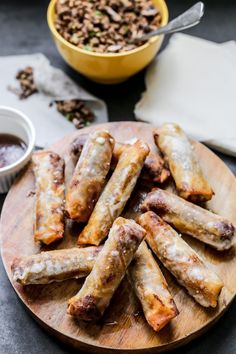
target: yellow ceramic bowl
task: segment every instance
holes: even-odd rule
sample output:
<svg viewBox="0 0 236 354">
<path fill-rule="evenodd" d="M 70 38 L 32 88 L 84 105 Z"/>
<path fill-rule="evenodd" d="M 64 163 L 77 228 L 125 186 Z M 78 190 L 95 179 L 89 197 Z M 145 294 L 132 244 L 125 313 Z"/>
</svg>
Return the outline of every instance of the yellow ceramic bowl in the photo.
<svg viewBox="0 0 236 354">
<path fill-rule="evenodd" d="M 124 81 L 141 70 L 151 62 L 160 48 L 163 40 L 164 36 L 157 36 L 152 38 L 145 44 L 133 50 L 121 53 L 102 53 L 91 52 L 78 48 L 64 39 L 57 31 L 54 26 L 55 8 L 56 0 L 51 0 L 48 9 L 47 16 L 48 24 L 59 52 L 68 64 L 77 71 L 97 82 L 108 84 L 118 83 Z M 164 0 L 153 0 L 153 3 L 159 8 L 162 18 L 161 26 L 167 25 L 168 19 L 168 10 Z"/>
</svg>

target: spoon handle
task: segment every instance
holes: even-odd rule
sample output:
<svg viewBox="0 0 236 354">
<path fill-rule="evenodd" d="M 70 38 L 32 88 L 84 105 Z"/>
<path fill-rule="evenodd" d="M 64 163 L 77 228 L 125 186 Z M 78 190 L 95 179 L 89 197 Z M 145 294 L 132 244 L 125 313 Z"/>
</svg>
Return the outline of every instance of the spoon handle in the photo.
<svg viewBox="0 0 236 354">
<path fill-rule="evenodd" d="M 177 17 L 171 21 L 165 26 L 161 27 L 156 30 L 149 33 L 141 37 L 130 40 L 134 43 L 146 40 L 154 36 L 162 34 L 171 33 L 183 30 L 194 26 L 198 24 L 200 21 L 204 13 L 204 6 L 203 2 L 198 2 L 182 14 Z"/>
</svg>

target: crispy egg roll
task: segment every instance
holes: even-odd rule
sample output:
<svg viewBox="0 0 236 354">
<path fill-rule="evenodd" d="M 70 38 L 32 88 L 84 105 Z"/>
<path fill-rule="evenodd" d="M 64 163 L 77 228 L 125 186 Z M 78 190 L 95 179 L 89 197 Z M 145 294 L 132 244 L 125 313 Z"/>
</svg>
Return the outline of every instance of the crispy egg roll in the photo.
<svg viewBox="0 0 236 354">
<path fill-rule="evenodd" d="M 178 311 L 172 296 L 169 291 L 166 281 L 159 267 L 152 254 L 148 248 L 145 241 L 143 241 L 136 252 L 133 260 L 128 268 L 128 272 L 132 287 L 133 287 L 135 292 L 141 303 L 145 317 L 150 326 L 156 331 L 160 330 L 172 319 L 178 315 Z"/>
<path fill-rule="evenodd" d="M 164 160 L 162 158 L 158 153 L 153 153 L 155 152 L 150 151 L 146 158 L 144 162 L 143 169 L 140 177 L 145 180 L 151 181 L 157 183 L 163 183 L 170 176 L 170 172 L 169 171 L 165 166 Z M 121 155 L 127 146 L 128 145 L 132 145 L 133 143 L 132 144 L 128 144 L 116 143 L 113 153 L 112 162 L 112 166 L 116 166 L 117 162 L 119 159 Z"/>
<path fill-rule="evenodd" d="M 69 300 L 69 305 L 68 312 L 72 315 L 79 319 L 87 321 L 96 320 L 101 317 L 108 306 L 113 295 L 122 280 L 131 261 L 139 245 L 145 236 L 145 232 L 143 228 L 133 221 L 119 217 L 115 221 L 109 233 L 109 236 L 97 258 L 91 272 L 88 276 L 79 292 Z"/>
<path fill-rule="evenodd" d="M 95 262 L 97 256 L 101 249 L 101 247 L 97 247 L 91 246 L 92 247 L 80 248 L 76 248 L 57 250 L 42 252 L 35 255 L 15 258 L 11 267 L 13 278 L 13 280 L 18 282 L 23 285 L 34 284 L 48 284 L 57 281 L 61 281 L 72 278 L 79 278 L 87 276 L 90 272 Z"/>
<path fill-rule="evenodd" d="M 87 224 L 79 236 L 78 241 L 79 244 L 88 244 L 99 245 L 103 239 L 107 236 L 110 229 L 114 221 L 121 213 L 134 188 L 141 171 L 145 159 L 149 151 L 148 145 L 139 140 L 134 144 L 126 147 L 119 160 L 117 166 L 110 179 L 106 185 L 95 207 Z"/>
<path fill-rule="evenodd" d="M 180 232 L 188 234 L 213 247 L 220 251 L 229 249 L 235 241 L 235 229 L 232 223 L 223 217 L 213 213 L 181 198 L 169 192 L 157 188 L 148 194 L 141 207 L 142 211 L 152 210 L 162 217 L 167 222 L 174 226 Z"/>
<path fill-rule="evenodd" d="M 142 179 L 153 182 L 162 184 L 163 183 L 169 178 L 170 174 L 170 172 L 166 165 L 164 160 L 160 155 L 156 153 L 150 152 L 146 159 L 145 159 L 143 171 L 141 175 Z"/>
<path fill-rule="evenodd" d="M 139 217 L 139 224 L 146 230 L 147 234 L 146 238 L 149 245 L 164 265 L 175 277 L 178 282 L 187 289 L 188 293 L 200 304 L 205 307 L 216 307 L 219 295 L 223 285 L 222 281 L 219 278 L 212 270 L 208 268 L 204 262 L 200 257 L 177 233 L 174 229 L 153 212 L 147 212 Z"/>
<path fill-rule="evenodd" d="M 71 180 L 68 187 L 66 195 L 66 210 L 70 218 L 79 222 L 86 222 L 89 218 L 103 188 L 107 174 L 110 168 L 110 164 L 112 156 L 112 152 L 114 147 L 114 140 L 107 130 L 97 130 L 89 135 L 76 166 Z"/>
<path fill-rule="evenodd" d="M 139 178 L 157 183 L 164 183 L 170 175 L 169 171 L 166 167 L 163 158 L 157 153 L 150 151 L 144 162 L 143 170 Z M 87 134 L 81 135 L 72 142 L 70 152 L 71 150 L 71 160 L 74 160 L 77 156 L 77 160 L 86 141 Z M 134 141 L 124 144 L 116 142 L 113 152 L 111 165 L 111 169 L 115 168 L 122 153 L 127 146 L 128 145 L 132 145 L 137 139 L 132 140 Z"/>
<path fill-rule="evenodd" d="M 88 134 L 82 134 L 77 137 L 77 138 L 73 140 L 71 144 L 70 144 L 65 157 L 65 183 L 66 193 L 67 193 L 75 168 L 76 165 L 78 161 L 82 151 L 82 149 L 88 137 Z M 77 140 L 82 141 L 83 141 L 83 145 L 78 145 Z"/>
<path fill-rule="evenodd" d="M 35 174 L 36 190 L 35 215 L 34 230 L 34 236 L 36 241 L 40 241 L 47 245 L 63 237 L 64 233 L 64 200 L 65 196 L 64 173 L 64 160 L 57 154 L 51 151 L 42 150 L 34 153 L 32 157 L 34 174 Z"/>
<path fill-rule="evenodd" d="M 165 157 L 169 165 L 170 170 L 176 185 L 177 193 L 183 198 L 195 202 L 200 202 L 210 200 L 214 193 L 204 175 L 194 151 L 194 149 L 182 129 L 177 124 L 169 123 L 162 126 L 162 127 L 154 131 L 154 139 L 157 145 Z"/>
<path fill-rule="evenodd" d="M 69 279 L 86 277 L 91 271 L 94 265 L 96 259 L 102 247 L 91 246 L 84 248 L 76 248 L 56 250 L 49 251 L 30 256 L 18 257 L 14 259 L 11 268 L 13 279 L 22 285 L 37 284 L 48 284 L 54 282 L 60 282 Z M 133 260 L 128 269 L 129 279 L 134 290 L 141 303 L 145 317 L 150 326 L 156 331 L 160 330 L 173 318 L 178 315 L 178 311 L 171 295 L 168 290 L 167 284 L 163 275 L 159 267 L 147 247 L 145 242 L 143 241 L 136 252 Z"/>
</svg>

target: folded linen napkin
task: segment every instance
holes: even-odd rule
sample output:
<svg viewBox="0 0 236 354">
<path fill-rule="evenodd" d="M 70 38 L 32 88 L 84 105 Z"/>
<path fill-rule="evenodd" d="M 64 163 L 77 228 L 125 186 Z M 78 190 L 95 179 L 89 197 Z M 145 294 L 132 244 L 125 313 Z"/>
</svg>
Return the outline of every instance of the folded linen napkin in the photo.
<svg viewBox="0 0 236 354">
<path fill-rule="evenodd" d="M 141 100 L 135 105 L 135 114 L 137 119 L 159 125 L 165 122 L 176 122 L 192 137 L 199 140 L 220 151 L 236 156 L 236 89 L 236 41 L 231 41 L 219 44 L 184 34 L 176 34 L 171 37 L 168 45 L 147 70 L 146 77 L 146 90 L 143 94 Z"/>
<path fill-rule="evenodd" d="M 0 105 L 9 106 L 20 110 L 28 116 L 34 124 L 36 131 L 36 146 L 44 147 L 49 145 L 61 138 L 65 135 L 76 130 L 73 124 L 65 119 L 57 110 L 55 106 L 49 107 L 51 101 L 57 99 L 81 99 L 89 106 L 96 116 L 94 123 L 99 123 L 106 122 L 108 119 L 106 106 L 104 102 L 93 96 L 80 87 L 61 70 L 51 66 L 49 60 L 42 54 L 33 54 L 31 55 L 25 55 L 0 57 L 1 78 L 0 83 Z M 28 66 L 32 66 L 34 70 L 34 79 L 39 92 L 23 100 L 21 100 L 6 88 L 9 86 L 18 88 L 19 84 L 15 78 L 17 72 Z"/>
</svg>

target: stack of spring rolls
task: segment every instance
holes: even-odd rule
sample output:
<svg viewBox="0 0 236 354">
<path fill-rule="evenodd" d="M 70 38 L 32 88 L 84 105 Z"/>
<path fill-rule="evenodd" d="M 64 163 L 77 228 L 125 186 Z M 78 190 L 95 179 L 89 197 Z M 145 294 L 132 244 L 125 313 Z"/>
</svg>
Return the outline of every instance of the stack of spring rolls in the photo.
<svg viewBox="0 0 236 354">
<path fill-rule="evenodd" d="M 49 251 L 30 256 L 17 258 L 13 261 L 12 267 L 13 279 L 23 285 L 32 284 L 42 284 L 74 278 L 86 277 L 83 286 L 75 296 L 68 300 L 68 313 L 80 320 L 95 321 L 102 317 L 122 279 L 126 274 L 142 307 L 144 315 L 149 325 L 157 332 L 179 313 L 156 258 L 171 272 L 176 279 L 199 304 L 205 307 L 216 307 L 219 295 L 223 286 L 222 280 L 208 267 L 204 261 L 182 238 L 178 232 L 190 235 L 219 251 L 228 250 L 235 242 L 235 229 L 230 221 L 193 203 L 197 203 L 210 200 L 214 193 L 204 175 L 191 144 L 181 128 L 174 124 L 166 124 L 154 131 L 154 141 L 162 154 L 152 152 L 146 143 L 137 139 L 125 144 L 117 143 L 107 130 L 97 130 L 89 135 L 81 135 L 72 143 L 69 156 L 65 161 L 55 152 L 45 150 L 33 154 L 33 166 L 36 185 L 34 235 L 35 240 L 47 245 L 63 238 L 66 218 L 85 225 L 78 237 L 78 245 L 83 245 L 69 249 Z M 151 192 L 147 194 L 133 220 L 121 216 L 124 209 L 139 179 L 152 184 L 159 183 Z M 159 187 L 171 176 L 174 181 L 178 196 Z"/>
</svg>

